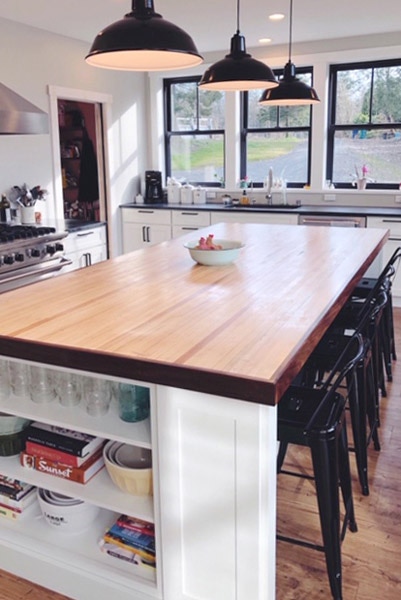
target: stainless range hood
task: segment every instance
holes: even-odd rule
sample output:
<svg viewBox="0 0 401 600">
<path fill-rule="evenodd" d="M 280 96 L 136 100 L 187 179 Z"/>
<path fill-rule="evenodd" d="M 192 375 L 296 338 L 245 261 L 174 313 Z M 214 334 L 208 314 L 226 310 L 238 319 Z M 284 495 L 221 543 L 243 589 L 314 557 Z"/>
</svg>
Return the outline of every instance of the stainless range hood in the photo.
<svg viewBox="0 0 401 600">
<path fill-rule="evenodd" d="M 37 134 L 44 134 L 49 132 L 48 115 L 43 111 L 4 85 L 0 83 L 0 135 Z"/>
</svg>

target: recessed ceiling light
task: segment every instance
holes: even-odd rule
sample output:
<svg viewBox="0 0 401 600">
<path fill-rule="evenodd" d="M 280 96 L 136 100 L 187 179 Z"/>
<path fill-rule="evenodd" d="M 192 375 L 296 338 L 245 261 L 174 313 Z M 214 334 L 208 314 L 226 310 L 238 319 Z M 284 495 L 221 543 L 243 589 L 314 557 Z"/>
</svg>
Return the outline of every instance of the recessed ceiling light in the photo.
<svg viewBox="0 0 401 600">
<path fill-rule="evenodd" d="M 269 19 L 273 21 L 277 21 L 281 20 L 285 18 L 285 15 L 281 13 L 275 13 L 270 15 L 269 14 Z"/>
<path fill-rule="evenodd" d="M 272 39 L 270 38 L 261 38 L 260 40 L 259 38 L 259 43 L 262 44 L 267 44 L 272 42 Z"/>
</svg>

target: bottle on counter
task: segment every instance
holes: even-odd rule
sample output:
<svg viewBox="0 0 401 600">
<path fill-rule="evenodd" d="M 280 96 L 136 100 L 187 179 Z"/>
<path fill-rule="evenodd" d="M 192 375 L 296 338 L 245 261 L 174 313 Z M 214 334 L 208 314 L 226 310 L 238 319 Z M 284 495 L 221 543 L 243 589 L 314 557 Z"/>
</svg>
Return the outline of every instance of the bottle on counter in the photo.
<svg viewBox="0 0 401 600">
<path fill-rule="evenodd" d="M 250 203 L 250 201 L 246 191 L 246 189 L 244 189 L 240 200 L 240 204 L 243 205 L 249 205 Z"/>
<path fill-rule="evenodd" d="M 0 209 L 0 221 L 6 223 L 11 221 L 11 207 L 10 203 L 5 194 L 1 194 Z"/>
</svg>

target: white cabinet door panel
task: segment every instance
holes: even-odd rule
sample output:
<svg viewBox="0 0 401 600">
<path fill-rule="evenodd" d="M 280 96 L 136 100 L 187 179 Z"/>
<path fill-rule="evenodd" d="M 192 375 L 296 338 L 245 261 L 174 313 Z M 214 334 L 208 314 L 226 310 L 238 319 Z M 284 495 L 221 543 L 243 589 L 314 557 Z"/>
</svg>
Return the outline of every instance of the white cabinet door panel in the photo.
<svg viewBox="0 0 401 600">
<path fill-rule="evenodd" d="M 157 422 L 162 424 L 159 431 L 160 501 L 164 509 L 161 516 L 164 600 L 271 600 L 275 599 L 275 545 L 276 529 L 275 514 L 276 482 L 275 461 L 276 445 L 276 408 L 187 391 L 157 386 Z"/>
</svg>

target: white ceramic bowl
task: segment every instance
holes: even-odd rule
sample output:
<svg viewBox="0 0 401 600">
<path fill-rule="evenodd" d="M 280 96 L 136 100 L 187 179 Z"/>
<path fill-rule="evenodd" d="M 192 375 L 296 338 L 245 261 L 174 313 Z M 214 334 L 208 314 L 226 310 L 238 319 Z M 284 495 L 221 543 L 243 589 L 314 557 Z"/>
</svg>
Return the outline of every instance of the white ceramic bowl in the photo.
<svg viewBox="0 0 401 600">
<path fill-rule="evenodd" d="M 243 245 L 240 241 L 221 240 L 217 239 L 213 243 L 223 246 L 221 250 L 201 250 L 196 248 L 199 242 L 197 241 L 192 241 L 185 244 L 184 245 L 189 251 L 191 258 L 196 262 L 202 265 L 211 266 L 221 266 L 230 264 L 236 260 Z"/>
<path fill-rule="evenodd" d="M 29 420 L 21 417 L 0 413 L 0 435 L 7 435 L 17 433 L 23 430 L 30 422 Z"/>
<path fill-rule="evenodd" d="M 124 455 L 125 462 L 130 464 L 130 467 L 120 465 L 115 462 L 113 447 L 114 441 L 109 441 L 104 447 L 103 453 L 106 469 L 114 484 L 124 492 L 134 495 L 152 495 L 153 491 L 152 474 L 152 461 L 151 450 L 135 446 L 131 446 L 125 444 L 114 446 L 117 452 L 121 446 L 127 446 Z M 131 457 L 128 460 L 128 451 Z"/>
<path fill-rule="evenodd" d="M 58 501 L 53 499 L 51 494 L 47 494 L 47 490 L 38 489 L 37 495 L 39 504 L 43 515 L 47 524 L 58 531 L 68 534 L 76 534 L 88 529 L 99 513 L 100 507 L 81 501 L 70 503 L 71 499 L 66 499 L 65 504 L 61 500 L 62 496 L 58 494 Z"/>
</svg>

